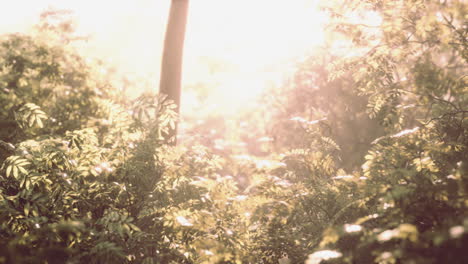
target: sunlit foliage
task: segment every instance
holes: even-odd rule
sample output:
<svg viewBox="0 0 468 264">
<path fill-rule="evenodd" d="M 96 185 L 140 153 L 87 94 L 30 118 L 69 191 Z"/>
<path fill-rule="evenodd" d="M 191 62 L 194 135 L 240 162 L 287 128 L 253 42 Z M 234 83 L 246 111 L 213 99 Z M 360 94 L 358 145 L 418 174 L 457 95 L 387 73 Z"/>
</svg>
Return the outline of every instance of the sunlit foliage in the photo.
<svg viewBox="0 0 468 264">
<path fill-rule="evenodd" d="M 0 42 L 0 233 L 0 263 L 314 263 L 466 263 L 465 249 L 468 243 L 468 170 L 466 17 L 467 5 L 459 1 L 327 1 L 325 8 L 332 18 L 329 30 L 349 46 L 350 54 L 338 54 L 329 47 L 299 64 L 296 71 L 281 89 L 269 93 L 255 113 L 242 113 L 234 121 L 215 117 L 188 124 L 184 132 L 191 135 L 180 147 L 170 147 L 164 137 L 177 120 L 173 104 L 163 96 L 147 93 L 131 100 L 118 93 L 113 74 L 101 74 L 106 66 L 83 58 L 71 48 L 70 28 L 62 24 L 58 27 L 39 26 L 40 35 L 4 35 Z"/>
</svg>

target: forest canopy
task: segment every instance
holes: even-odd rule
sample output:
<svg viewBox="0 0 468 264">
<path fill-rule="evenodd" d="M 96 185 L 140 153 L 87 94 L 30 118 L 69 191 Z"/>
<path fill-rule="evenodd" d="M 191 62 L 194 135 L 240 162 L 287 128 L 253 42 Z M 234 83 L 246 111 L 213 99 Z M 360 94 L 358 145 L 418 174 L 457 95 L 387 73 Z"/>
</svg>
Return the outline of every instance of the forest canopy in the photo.
<svg viewBox="0 0 468 264">
<path fill-rule="evenodd" d="M 325 31 L 330 41 L 295 64 L 294 71 L 277 87 L 263 91 L 255 103 L 245 102 L 245 107 L 227 118 L 203 104 L 209 82 L 186 88 L 181 93 L 194 93 L 201 104 L 183 107 L 179 116 L 173 102 L 155 88 L 138 96 L 130 96 L 124 92 L 139 84 L 124 77 L 102 61 L 89 58 L 76 50 L 77 35 L 67 12 L 56 10 L 45 12 L 35 31 L 28 34 L 3 34 L 0 41 L 0 264 L 59 263 L 307 263 L 382 263 L 467 263 L 468 227 L 468 23 L 468 4 L 463 0 L 429 1 L 329 1 L 321 3 L 321 9 L 329 18 Z M 179 124 L 178 146 L 170 145 L 167 135 Z"/>
</svg>

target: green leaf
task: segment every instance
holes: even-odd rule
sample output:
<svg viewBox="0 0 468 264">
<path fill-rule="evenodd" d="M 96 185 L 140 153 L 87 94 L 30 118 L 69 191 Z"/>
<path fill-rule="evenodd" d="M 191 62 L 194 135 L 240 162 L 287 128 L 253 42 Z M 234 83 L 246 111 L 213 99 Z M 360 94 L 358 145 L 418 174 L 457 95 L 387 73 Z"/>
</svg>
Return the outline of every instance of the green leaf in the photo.
<svg viewBox="0 0 468 264">
<path fill-rule="evenodd" d="M 13 166 L 13 174 L 14 178 L 18 178 L 18 168 L 15 166 Z"/>
<path fill-rule="evenodd" d="M 29 118 L 28 126 L 31 127 L 34 125 L 35 119 L 35 115 L 31 115 Z"/>
<path fill-rule="evenodd" d="M 6 170 L 6 176 L 9 177 L 11 173 L 12 169 L 13 166 L 11 165 L 9 165 Z"/>
<path fill-rule="evenodd" d="M 23 174 L 27 174 L 27 170 L 24 168 L 20 166 L 18 166 L 19 171 Z"/>
<path fill-rule="evenodd" d="M 139 227 L 134 224 L 130 223 L 127 225 L 131 226 L 129 227 L 135 231 L 140 232 L 141 230 Z"/>
<path fill-rule="evenodd" d="M 30 210 L 30 206 L 29 202 L 25 204 L 24 209 L 24 213 L 26 217 L 29 215 Z"/>
<path fill-rule="evenodd" d="M 37 116 L 36 122 L 39 128 L 43 128 L 43 124 L 42 120 L 38 117 Z"/>
</svg>

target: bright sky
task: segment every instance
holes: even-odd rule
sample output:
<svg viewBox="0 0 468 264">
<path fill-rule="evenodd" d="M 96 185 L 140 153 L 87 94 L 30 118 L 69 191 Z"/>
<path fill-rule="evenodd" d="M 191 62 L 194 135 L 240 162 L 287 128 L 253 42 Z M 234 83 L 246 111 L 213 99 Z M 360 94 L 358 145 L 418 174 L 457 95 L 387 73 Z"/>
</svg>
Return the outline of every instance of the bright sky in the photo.
<svg viewBox="0 0 468 264">
<path fill-rule="evenodd" d="M 222 102 L 227 111 L 234 111 L 271 83 L 279 82 L 281 76 L 288 68 L 286 62 L 302 56 L 324 42 L 322 26 L 326 19 L 325 15 L 317 11 L 316 0 L 191 0 L 185 49 L 183 82 L 185 87 L 206 82 L 213 86 L 212 101 Z M 170 0 L 17 0 L 9 2 L 0 9 L 0 32 L 25 31 L 38 20 L 39 13 L 48 7 L 73 9 L 78 22 L 78 31 L 83 34 L 90 34 L 93 38 L 85 49 L 89 52 L 103 57 L 119 66 L 124 72 L 131 73 L 151 79 L 154 85 L 158 84 L 163 39 Z M 186 96 L 183 101 L 192 100 Z"/>
</svg>

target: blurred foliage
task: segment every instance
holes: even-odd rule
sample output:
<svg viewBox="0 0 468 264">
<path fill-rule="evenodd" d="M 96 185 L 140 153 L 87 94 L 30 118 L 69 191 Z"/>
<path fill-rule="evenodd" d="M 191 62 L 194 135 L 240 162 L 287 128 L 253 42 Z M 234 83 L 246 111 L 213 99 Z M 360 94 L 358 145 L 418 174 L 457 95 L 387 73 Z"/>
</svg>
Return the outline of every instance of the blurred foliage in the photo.
<svg viewBox="0 0 468 264">
<path fill-rule="evenodd" d="M 169 147 L 164 136 L 177 120 L 173 104 L 163 96 L 146 93 L 132 100 L 121 94 L 114 76 L 102 63 L 84 59 L 70 46 L 75 39 L 70 21 L 51 23 L 60 13 L 46 12 L 35 36 L 14 35 L 2 36 L 0 43 L 0 263 L 304 263 L 467 263 L 465 249 L 468 243 L 468 152 L 466 23 L 467 5 L 462 1 L 328 1 L 324 7 L 333 19 L 329 25 L 334 38 L 350 39 L 350 54 L 334 54 L 331 48 L 304 60 L 283 87 L 268 94 L 256 112 L 241 113 L 236 121 L 213 117 L 188 124 L 184 132 L 194 136 L 184 139 L 184 146 Z M 364 24 L 371 15 L 378 20 Z"/>
</svg>

